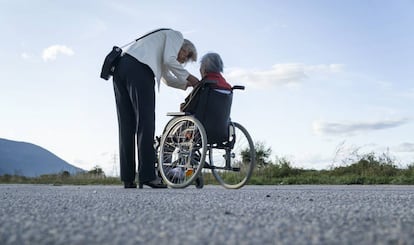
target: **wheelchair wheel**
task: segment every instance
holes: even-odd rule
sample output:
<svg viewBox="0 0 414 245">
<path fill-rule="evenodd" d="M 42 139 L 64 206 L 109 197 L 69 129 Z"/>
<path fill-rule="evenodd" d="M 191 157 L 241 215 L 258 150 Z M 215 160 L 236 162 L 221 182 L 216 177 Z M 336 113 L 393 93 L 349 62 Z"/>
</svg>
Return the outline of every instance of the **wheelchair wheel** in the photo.
<svg viewBox="0 0 414 245">
<path fill-rule="evenodd" d="M 249 180 L 253 172 L 255 164 L 255 151 L 253 142 L 247 130 L 240 124 L 232 122 L 230 126 L 230 133 L 229 146 L 225 147 L 210 147 L 208 152 L 209 154 L 209 164 L 213 175 L 220 184 L 226 188 L 231 189 L 237 189 L 243 187 Z"/>
<path fill-rule="evenodd" d="M 175 118 L 168 123 L 161 138 L 159 150 L 159 160 L 158 167 L 162 178 L 167 185 L 173 188 L 184 188 L 191 184 L 201 173 L 206 156 L 207 146 L 207 137 L 203 126 L 197 119 L 192 116 L 184 116 Z"/>
</svg>

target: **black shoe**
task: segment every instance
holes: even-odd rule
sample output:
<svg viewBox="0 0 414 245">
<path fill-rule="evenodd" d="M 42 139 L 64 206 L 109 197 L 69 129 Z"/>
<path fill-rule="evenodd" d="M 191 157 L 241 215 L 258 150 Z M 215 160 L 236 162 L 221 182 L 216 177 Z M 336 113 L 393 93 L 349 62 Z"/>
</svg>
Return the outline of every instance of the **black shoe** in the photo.
<svg viewBox="0 0 414 245">
<path fill-rule="evenodd" d="M 137 188 L 137 186 L 135 182 L 124 182 L 124 187 L 125 189 L 132 188 Z"/>
<path fill-rule="evenodd" d="M 168 188 L 166 187 L 168 186 L 163 183 L 161 178 L 156 178 L 155 180 L 143 182 L 139 182 L 139 188 L 142 189 L 144 184 L 145 185 L 148 186 L 152 188 Z"/>
</svg>

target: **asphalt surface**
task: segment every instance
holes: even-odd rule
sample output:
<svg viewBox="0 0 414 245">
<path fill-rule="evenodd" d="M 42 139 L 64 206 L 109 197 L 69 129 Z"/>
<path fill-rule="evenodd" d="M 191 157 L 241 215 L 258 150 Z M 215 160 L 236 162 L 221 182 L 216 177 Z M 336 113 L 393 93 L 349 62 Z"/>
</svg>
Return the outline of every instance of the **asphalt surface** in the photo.
<svg viewBox="0 0 414 245">
<path fill-rule="evenodd" d="M 228 190 L 218 186 L 206 186 L 202 189 L 197 189 L 193 186 L 183 189 L 124 189 L 120 186 L 60 186 L 38 185 L 0 185 L 0 244 L 154 244 L 414 244 L 414 186 L 246 186 L 239 190 Z"/>
</svg>

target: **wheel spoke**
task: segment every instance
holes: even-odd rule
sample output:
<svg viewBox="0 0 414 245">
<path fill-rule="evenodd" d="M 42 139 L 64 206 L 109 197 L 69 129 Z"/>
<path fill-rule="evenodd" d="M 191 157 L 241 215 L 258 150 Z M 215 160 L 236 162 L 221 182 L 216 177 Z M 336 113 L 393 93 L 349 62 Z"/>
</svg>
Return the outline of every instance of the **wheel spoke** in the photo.
<svg viewBox="0 0 414 245">
<path fill-rule="evenodd" d="M 159 170 L 163 179 L 170 187 L 177 188 L 183 188 L 189 185 L 201 174 L 202 167 L 206 154 L 207 137 L 202 125 L 198 120 L 191 116 L 184 116 L 172 120 L 167 125 L 160 142 L 159 159 Z"/>
</svg>

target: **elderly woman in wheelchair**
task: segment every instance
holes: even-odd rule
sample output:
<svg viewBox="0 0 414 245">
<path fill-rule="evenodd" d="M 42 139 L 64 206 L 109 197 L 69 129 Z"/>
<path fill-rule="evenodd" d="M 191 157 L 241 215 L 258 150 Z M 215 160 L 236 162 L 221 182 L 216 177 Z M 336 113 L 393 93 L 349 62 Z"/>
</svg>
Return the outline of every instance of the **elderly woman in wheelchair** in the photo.
<svg viewBox="0 0 414 245">
<path fill-rule="evenodd" d="M 247 130 L 238 123 L 231 121 L 230 114 L 234 89 L 244 89 L 243 86 L 231 86 L 221 74 L 223 70 L 223 63 L 219 55 L 215 53 L 209 53 L 201 58 L 200 72 L 203 78 L 200 84 L 189 95 L 181 106 L 181 112 L 167 114 L 174 117 L 167 124 L 161 137 L 159 147 L 158 169 L 165 183 L 172 188 L 183 188 L 195 182 L 197 188 L 203 188 L 203 172 L 210 170 L 217 181 L 223 186 L 230 189 L 240 188 L 246 184 L 251 176 L 255 163 L 255 152 L 253 142 Z"/>
</svg>

